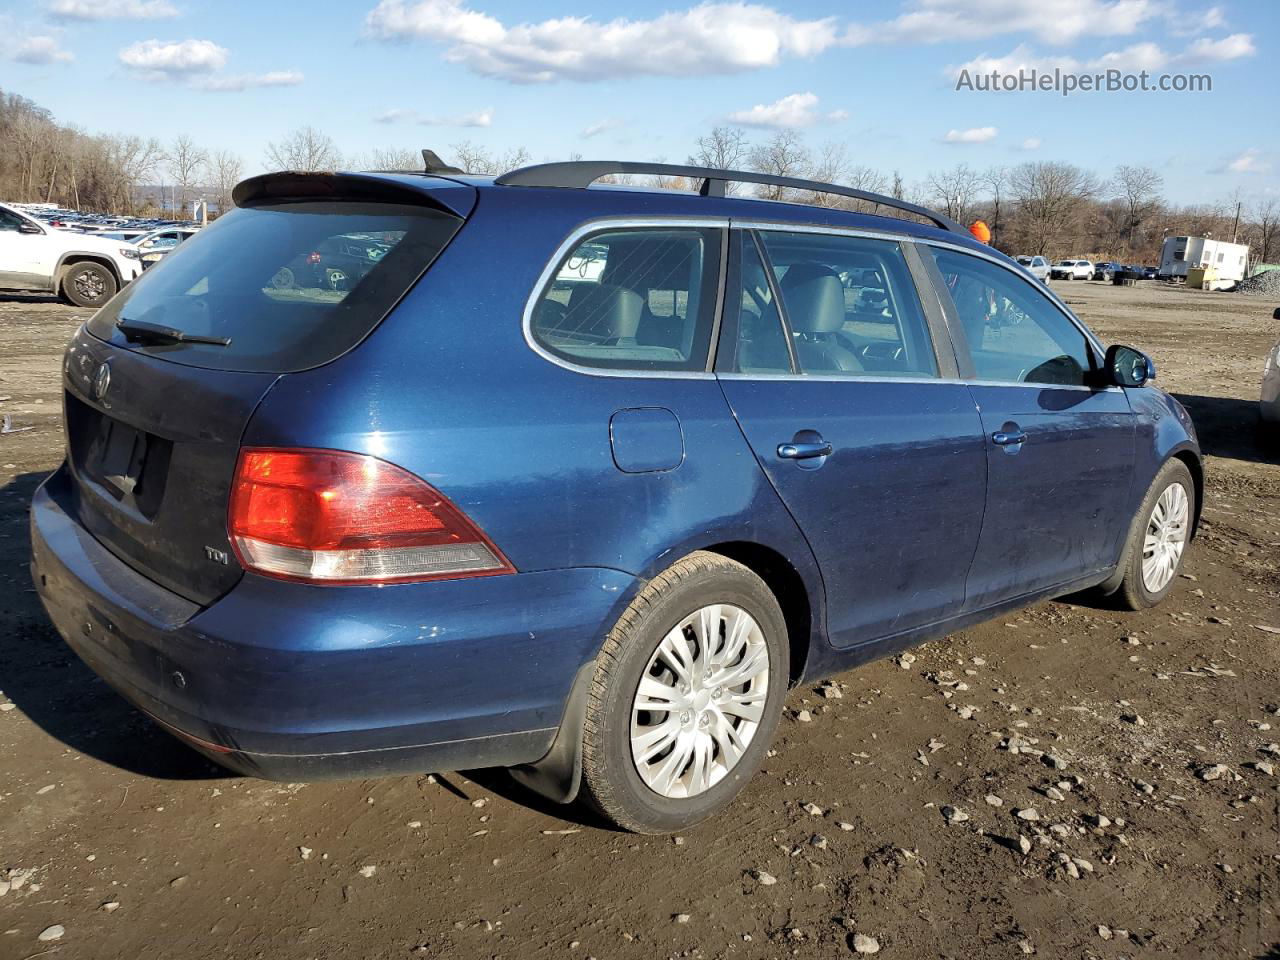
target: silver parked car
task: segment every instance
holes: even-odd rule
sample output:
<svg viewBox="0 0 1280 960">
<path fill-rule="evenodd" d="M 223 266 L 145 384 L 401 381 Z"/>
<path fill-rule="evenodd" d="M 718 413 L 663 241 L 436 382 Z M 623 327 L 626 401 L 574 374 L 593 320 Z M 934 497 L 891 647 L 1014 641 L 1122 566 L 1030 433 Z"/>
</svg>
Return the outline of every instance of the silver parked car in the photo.
<svg viewBox="0 0 1280 960">
<path fill-rule="evenodd" d="M 1051 267 L 1048 260 L 1044 256 L 1020 255 L 1015 258 L 1016 262 L 1022 266 L 1038 280 L 1047 283 L 1050 278 Z"/>
</svg>

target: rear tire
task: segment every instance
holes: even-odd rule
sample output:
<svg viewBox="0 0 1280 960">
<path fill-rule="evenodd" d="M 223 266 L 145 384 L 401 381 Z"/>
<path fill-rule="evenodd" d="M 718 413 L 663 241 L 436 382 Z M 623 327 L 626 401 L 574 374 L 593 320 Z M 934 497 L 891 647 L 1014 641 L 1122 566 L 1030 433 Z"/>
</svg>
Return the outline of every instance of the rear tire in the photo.
<svg viewBox="0 0 1280 960">
<path fill-rule="evenodd" d="M 588 697 L 583 739 L 583 799 L 618 827 L 635 833 L 656 834 L 684 829 L 727 808 L 759 767 L 775 732 L 785 698 L 789 676 L 789 647 L 784 616 L 770 588 L 748 568 L 721 555 L 700 551 L 687 556 L 653 579 L 627 608 L 604 642 Z"/>
<path fill-rule="evenodd" d="M 108 302 L 118 289 L 115 277 L 109 269 L 98 263 L 90 261 L 82 261 L 73 264 L 66 268 L 62 280 L 61 287 L 63 295 L 76 306 L 88 308 L 97 308 Z"/>
<path fill-rule="evenodd" d="M 1143 610 L 1157 605 L 1171 592 L 1182 566 L 1196 508 L 1195 487 L 1189 470 L 1181 460 L 1172 459 L 1165 463 L 1152 483 L 1132 523 L 1121 564 L 1124 574 L 1116 597 L 1129 610 Z"/>
</svg>

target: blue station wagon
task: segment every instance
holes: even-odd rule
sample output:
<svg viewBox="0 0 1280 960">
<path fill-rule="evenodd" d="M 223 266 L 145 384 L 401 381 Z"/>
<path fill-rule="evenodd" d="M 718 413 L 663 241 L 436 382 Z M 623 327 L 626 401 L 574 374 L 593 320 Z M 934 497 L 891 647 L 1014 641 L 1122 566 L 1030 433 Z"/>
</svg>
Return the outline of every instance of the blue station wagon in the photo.
<svg viewBox="0 0 1280 960">
<path fill-rule="evenodd" d="M 752 173 L 623 162 L 545 163 L 489 179 L 465 175 L 427 153 L 424 173 L 267 174 L 239 184 L 235 209 L 186 242 L 99 311 L 78 331 L 65 354 L 66 461 L 36 493 L 31 512 L 34 580 L 49 616 L 69 645 L 121 694 L 195 749 L 244 775 L 293 780 L 498 766 L 558 802 L 583 798 L 619 827 L 653 833 L 681 829 L 727 806 L 762 762 L 791 688 L 1039 600 L 1092 588 L 1135 610 L 1169 594 L 1197 522 L 1203 488 L 1201 457 L 1188 412 L 1152 384 L 1152 361 L 1132 347 L 1103 345 L 1045 285 L 941 215 L 887 196 Z M 726 196 L 731 181 L 861 201 L 893 216 Z M 603 177 L 636 173 L 686 177 L 702 189 L 687 193 L 598 184 Z"/>
</svg>

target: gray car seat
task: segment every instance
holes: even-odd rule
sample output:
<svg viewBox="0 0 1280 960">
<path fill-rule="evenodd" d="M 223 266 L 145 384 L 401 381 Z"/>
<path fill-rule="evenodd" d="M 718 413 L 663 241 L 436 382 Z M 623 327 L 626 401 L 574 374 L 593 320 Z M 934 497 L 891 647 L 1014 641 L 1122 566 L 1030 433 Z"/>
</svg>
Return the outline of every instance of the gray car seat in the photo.
<svg viewBox="0 0 1280 960">
<path fill-rule="evenodd" d="M 793 264 L 786 272 L 780 284 L 791 327 L 796 336 L 794 349 L 803 372 L 861 372 L 864 368 L 858 357 L 838 336 L 845 322 L 844 287 L 835 271 L 821 264 L 810 262 Z"/>
</svg>

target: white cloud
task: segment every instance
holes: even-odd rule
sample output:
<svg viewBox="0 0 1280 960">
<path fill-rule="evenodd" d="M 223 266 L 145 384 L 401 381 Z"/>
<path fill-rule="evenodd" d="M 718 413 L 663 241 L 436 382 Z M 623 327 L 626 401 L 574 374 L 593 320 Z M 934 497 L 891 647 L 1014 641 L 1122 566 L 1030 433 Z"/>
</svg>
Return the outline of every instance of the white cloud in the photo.
<svg viewBox="0 0 1280 960">
<path fill-rule="evenodd" d="M 472 113 L 450 116 L 423 116 L 418 119 L 419 124 L 431 126 L 476 127 L 484 128 L 492 125 L 494 111 L 491 107 Z"/>
<path fill-rule="evenodd" d="M 967 71 L 972 75 L 984 75 L 996 72 L 1003 74 L 1014 74 L 1024 71 L 1052 72 L 1056 68 L 1066 72 L 1078 70 L 1081 66 L 1080 62 L 1070 57 L 1039 57 L 1027 44 L 1020 44 L 1004 56 L 990 56 L 984 53 L 967 62 L 955 67 L 949 67 L 947 72 L 954 78 L 963 71 Z"/>
<path fill-rule="evenodd" d="M 446 45 L 445 60 L 463 65 L 480 74 L 526 83 L 572 80 L 584 81 L 635 75 L 706 75 L 732 73 L 776 65 L 789 57 L 812 57 L 841 42 L 835 18 L 800 20 L 763 5 L 747 3 L 703 3 L 683 11 L 664 13 L 651 19 L 617 18 L 606 22 L 571 16 L 509 26 L 492 16 L 466 7 L 463 0 L 382 0 L 365 18 L 366 33 L 381 40 L 426 40 Z"/>
<path fill-rule="evenodd" d="M 998 128 L 990 126 L 962 129 L 951 129 L 943 138 L 944 142 L 956 144 L 972 144 L 989 142 L 997 136 Z"/>
<path fill-rule="evenodd" d="M 1180 53 L 1172 53 L 1151 42 L 1143 42 L 1118 50 L 1108 52 L 1086 62 L 1067 56 L 1040 56 L 1025 44 L 1020 44 L 1004 56 L 990 56 L 985 53 L 956 67 L 949 67 L 947 73 L 954 78 L 966 70 L 971 76 L 986 75 L 995 72 L 1006 75 L 1035 71 L 1041 74 L 1051 73 L 1056 69 L 1069 73 L 1095 72 L 1113 69 L 1135 73 L 1144 70 L 1152 72 L 1215 61 L 1225 61 L 1254 55 L 1256 51 L 1251 34 L 1234 34 L 1218 40 L 1201 37 Z"/>
<path fill-rule="evenodd" d="M 1058 45 L 1068 44 L 1084 36 L 1131 35 L 1147 20 L 1157 16 L 1162 6 L 1155 0 L 998 0 L 915 0 L 912 9 L 892 20 L 878 24 L 851 28 L 848 36 L 853 42 L 945 43 L 1018 33 L 1028 33 L 1047 43 Z"/>
<path fill-rule="evenodd" d="M 1265 159 L 1260 149 L 1255 147 L 1246 149 L 1226 165 L 1226 170 L 1235 173 L 1268 173 L 1272 169 L 1269 161 Z"/>
<path fill-rule="evenodd" d="M 589 125 L 583 129 L 580 135 L 582 139 L 589 139 L 603 133 L 621 126 L 622 121 L 615 118 L 608 118 L 608 119 L 595 123 Z"/>
<path fill-rule="evenodd" d="M 161 74 L 185 74 L 209 72 L 220 69 L 227 63 L 228 51 L 209 40 L 187 40 L 179 42 L 167 43 L 152 39 L 133 44 L 119 51 L 119 59 L 125 66 L 139 70 L 157 72 Z"/>
<path fill-rule="evenodd" d="M 493 121 L 494 109 L 490 107 L 476 112 L 452 116 L 424 115 L 412 109 L 392 108 L 385 110 L 374 118 L 377 123 L 391 124 L 406 121 L 431 126 L 474 127 L 490 127 Z"/>
<path fill-rule="evenodd" d="M 1038 138 L 1025 138 L 1020 145 L 1020 149 L 1026 151 L 1032 151 L 1037 150 L 1040 148 L 1042 141 Z"/>
<path fill-rule="evenodd" d="M 47 35 L 32 35 L 21 40 L 9 55 L 13 61 L 33 65 L 46 65 L 71 62 L 74 58 L 73 54 L 61 48 L 59 42 L 55 37 Z"/>
<path fill-rule="evenodd" d="M 1257 52 L 1250 34 L 1236 33 L 1218 40 L 1202 38 L 1192 43 L 1180 57 L 1180 61 L 1193 64 L 1208 61 L 1224 61 L 1251 56 Z"/>
<path fill-rule="evenodd" d="M 47 7 L 50 14 L 58 19 L 89 21 L 116 20 L 144 20 L 172 18 L 178 15 L 178 10 L 166 0 L 51 0 Z"/>
<path fill-rule="evenodd" d="M 1144 42 L 1119 50 L 1106 53 L 1085 65 L 1090 69 L 1103 70 L 1113 69 L 1130 72 L 1151 71 L 1161 70 L 1169 64 L 1171 57 L 1157 44 L 1150 42 Z"/>
<path fill-rule="evenodd" d="M 1197 34 L 1224 26 L 1226 22 L 1224 11 L 1220 6 L 1214 6 L 1203 12 L 1190 16 L 1183 10 L 1175 7 L 1169 8 L 1165 14 L 1168 24 L 1167 28 L 1170 33 L 1176 36 L 1189 36 Z"/>
<path fill-rule="evenodd" d="M 727 117 L 730 122 L 741 125 L 765 128 L 799 128 L 812 126 L 821 120 L 836 121 L 847 119 L 847 111 L 839 110 L 823 115 L 818 113 L 819 97 L 810 91 L 785 96 L 770 104 L 757 104 L 749 109 L 733 112 Z"/>
<path fill-rule="evenodd" d="M 304 82 L 305 76 L 299 71 L 288 70 L 284 71 L 273 71 L 261 74 L 218 75 L 205 78 L 196 84 L 201 89 L 212 92 L 238 92 L 253 88 L 297 86 Z"/>
</svg>

